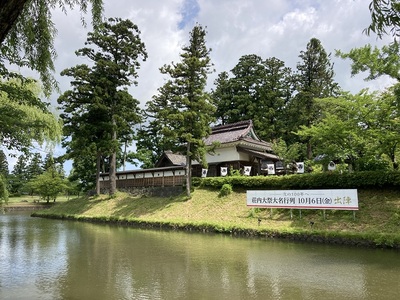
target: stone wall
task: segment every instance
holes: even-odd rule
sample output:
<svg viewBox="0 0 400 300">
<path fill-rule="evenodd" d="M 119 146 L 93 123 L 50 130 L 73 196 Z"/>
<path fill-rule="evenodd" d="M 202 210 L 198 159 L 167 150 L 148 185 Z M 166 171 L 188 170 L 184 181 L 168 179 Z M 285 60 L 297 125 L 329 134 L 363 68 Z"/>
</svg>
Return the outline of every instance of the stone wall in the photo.
<svg viewBox="0 0 400 300">
<path fill-rule="evenodd" d="M 170 186 L 166 187 L 132 187 L 118 188 L 119 191 L 126 192 L 130 194 L 135 196 L 142 195 L 148 196 L 163 197 L 168 197 L 180 195 L 183 191 L 184 186 Z M 102 188 L 101 191 L 102 194 L 106 194 L 110 192 L 108 188 Z"/>
</svg>

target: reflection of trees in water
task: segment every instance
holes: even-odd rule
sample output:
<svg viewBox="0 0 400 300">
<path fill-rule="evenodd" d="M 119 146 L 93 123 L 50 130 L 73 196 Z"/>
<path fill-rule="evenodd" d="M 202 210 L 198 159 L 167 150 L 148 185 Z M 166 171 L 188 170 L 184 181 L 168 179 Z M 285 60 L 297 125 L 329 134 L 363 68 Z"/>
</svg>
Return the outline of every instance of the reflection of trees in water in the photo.
<svg viewBox="0 0 400 300">
<path fill-rule="evenodd" d="M 397 252 L 331 246 L 327 245 L 292 243 L 284 241 L 238 238 L 229 236 L 181 232 L 148 230 L 66 221 L 48 220 L 26 217 L 27 221 L 16 219 L 10 220 L 6 226 L 1 225 L 1 263 L 9 263 L 12 269 L 11 274 L 0 274 L 2 286 L 0 299 L 6 291 L 2 288 L 11 282 L 10 286 L 20 286 L 19 295 L 25 292 L 51 299 L 128 299 L 141 297 L 147 299 L 282 299 L 306 298 L 310 299 L 327 298 L 346 298 L 371 299 L 383 290 L 389 296 L 400 292 L 396 279 L 400 276 L 400 259 Z M 5 216 L 0 216 L 1 223 Z"/>
</svg>

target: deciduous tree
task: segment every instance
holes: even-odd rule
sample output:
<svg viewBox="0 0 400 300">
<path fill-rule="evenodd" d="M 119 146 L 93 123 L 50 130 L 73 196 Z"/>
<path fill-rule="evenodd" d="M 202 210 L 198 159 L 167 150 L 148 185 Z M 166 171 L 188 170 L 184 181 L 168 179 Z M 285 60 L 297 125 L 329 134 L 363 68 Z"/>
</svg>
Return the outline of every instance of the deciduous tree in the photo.
<svg viewBox="0 0 400 300">
<path fill-rule="evenodd" d="M 31 189 L 36 193 L 43 199 L 48 203 L 49 203 L 51 199 L 54 203 L 57 197 L 61 192 L 66 190 L 68 187 L 66 180 L 62 178 L 62 177 L 54 168 L 50 168 L 42 174 L 37 176 L 30 181 L 27 185 Z"/>
<path fill-rule="evenodd" d="M 378 150 L 380 137 L 379 136 L 380 126 L 385 124 L 376 118 L 383 112 L 377 113 L 381 105 L 377 94 L 363 91 L 356 95 L 345 93 L 337 97 L 332 97 L 316 100 L 322 109 L 322 116 L 315 122 L 310 127 L 303 125 L 297 134 L 311 140 L 318 154 L 323 154 L 327 161 L 333 160 L 349 164 L 352 170 L 357 170 L 358 161 L 377 157 L 378 154 L 382 154 L 381 149 Z M 390 134 L 388 130 L 387 134 Z"/>
<path fill-rule="evenodd" d="M 4 151 L 0 149 L 0 175 L 3 175 L 5 179 L 8 176 L 9 172 L 9 166 L 6 155 L 5 155 Z"/>
<path fill-rule="evenodd" d="M 0 76 L 5 74 L 5 70 L 3 61 L 8 59 L 9 63 L 24 67 L 28 67 L 39 72 L 41 80 L 43 83 L 45 92 L 49 94 L 51 90 L 56 84 L 52 74 L 54 71 L 54 60 L 56 56 L 56 52 L 54 48 L 54 38 L 57 31 L 51 18 L 53 9 L 60 8 L 65 12 L 69 9 L 79 6 L 82 13 L 86 13 L 88 7 L 91 7 L 93 24 L 95 25 L 101 22 L 103 0 L 0 0 L 0 72 Z"/>
<path fill-rule="evenodd" d="M 41 144 L 55 142 L 59 141 L 61 133 L 61 125 L 57 117 L 51 111 L 47 104 L 41 101 L 39 97 L 40 90 L 36 81 L 21 81 L 18 79 L 3 81 L 0 79 L 0 115 L 0 145 L 9 149 L 21 151 L 28 153 L 30 148 L 34 142 Z"/>
<path fill-rule="evenodd" d="M 347 54 L 339 50 L 336 51 L 336 55 L 344 59 L 349 59 L 352 61 L 351 68 L 351 75 L 353 76 L 362 72 L 367 72 L 369 73 L 365 80 L 374 80 L 381 76 L 386 75 L 394 79 L 398 82 L 400 82 L 400 47 L 397 41 L 384 46 L 380 50 L 377 46 L 373 47 L 369 44 L 362 47 L 352 49 Z"/>
<path fill-rule="evenodd" d="M 374 0 L 369 3 L 369 8 L 371 15 L 371 24 L 363 31 L 368 35 L 370 35 L 371 31 L 377 34 L 380 39 L 385 35 L 390 34 L 397 39 L 400 35 L 400 3 L 396 0 Z"/>
</svg>

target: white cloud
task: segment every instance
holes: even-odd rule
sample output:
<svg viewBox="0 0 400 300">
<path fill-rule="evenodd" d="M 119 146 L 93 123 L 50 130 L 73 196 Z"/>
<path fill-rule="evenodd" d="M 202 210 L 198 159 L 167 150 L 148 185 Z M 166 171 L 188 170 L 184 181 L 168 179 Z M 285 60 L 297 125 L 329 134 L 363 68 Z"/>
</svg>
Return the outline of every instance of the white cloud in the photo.
<svg viewBox="0 0 400 300">
<path fill-rule="evenodd" d="M 188 43 L 191 27 L 196 21 L 207 28 L 207 44 L 212 50 L 211 56 L 217 72 L 209 78 L 209 88 L 219 72 L 231 70 L 237 63 L 240 56 L 248 54 L 257 54 L 263 58 L 276 57 L 286 62 L 287 66 L 295 68 L 300 51 L 305 50 L 308 41 L 314 37 L 320 39 L 326 51 L 333 54 L 336 48 L 345 51 L 370 43 L 379 46 L 389 42 L 389 37 L 380 42 L 375 36 L 367 37 L 362 31 L 371 22 L 368 7 L 369 1 L 359 0 L 271 0 L 267 1 L 253 0 L 200 0 L 192 2 L 188 0 L 171 0 L 167 1 L 151 0 L 142 1 L 138 0 L 105 0 L 105 17 L 115 17 L 128 18 L 138 25 L 149 56 L 147 61 L 142 63 L 138 79 L 139 85 L 130 89 L 133 96 L 141 101 L 142 107 L 155 94 L 165 80 L 158 70 L 163 65 L 179 60 L 179 56 L 182 46 Z M 53 17 L 59 32 L 56 42 L 58 57 L 55 63 L 57 78 L 63 91 L 69 88 L 69 79 L 58 76 L 63 69 L 86 61 L 75 56 L 74 51 L 83 47 L 89 27 L 82 28 L 79 11 L 71 11 L 66 17 L 61 11 L 55 11 Z M 363 88 L 382 89 L 392 82 L 386 78 L 371 82 L 364 82 L 362 75 L 350 77 L 350 63 L 332 56 L 335 67 L 336 79 L 342 87 L 355 93 Z M 199 6 L 193 14 L 184 10 L 186 1 Z M 183 12 L 189 17 L 184 28 L 178 27 L 184 17 Z M 58 95 L 54 95 L 51 102 L 55 105 Z"/>
</svg>

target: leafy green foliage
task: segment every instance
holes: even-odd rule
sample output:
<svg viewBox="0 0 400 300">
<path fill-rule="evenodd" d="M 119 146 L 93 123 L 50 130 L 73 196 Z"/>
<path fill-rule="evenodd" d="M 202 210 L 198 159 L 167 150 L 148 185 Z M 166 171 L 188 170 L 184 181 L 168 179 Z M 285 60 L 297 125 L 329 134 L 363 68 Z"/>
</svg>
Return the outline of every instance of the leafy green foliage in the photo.
<svg viewBox="0 0 400 300">
<path fill-rule="evenodd" d="M 301 125 L 309 128 L 320 119 L 320 108 L 314 99 L 333 96 L 338 90 L 338 85 L 333 81 L 334 74 L 333 69 L 333 65 L 330 61 L 330 55 L 327 54 L 320 41 L 316 38 L 312 38 L 307 45 L 306 50 L 301 52 L 299 56 L 301 60 L 297 66 L 298 73 L 296 77 L 296 89 L 298 93 L 289 103 L 287 109 L 287 126 L 288 136 L 283 139 L 291 144 L 295 142 L 305 142 L 307 145 L 307 159 L 313 159 L 312 144 L 311 139 L 307 139 L 300 141 L 290 132 L 296 132 Z"/>
<path fill-rule="evenodd" d="M 7 158 L 3 150 L 0 149 L 0 175 L 2 175 L 6 178 L 8 176 L 9 172 L 9 167 L 8 163 Z"/>
<path fill-rule="evenodd" d="M 227 196 L 232 193 L 233 189 L 232 191 L 232 186 L 229 184 L 223 184 L 223 185 L 220 190 L 219 195 L 221 197 Z"/>
<path fill-rule="evenodd" d="M 91 5 L 93 24 L 96 26 L 101 20 L 103 0 L 52 0 L 18 1 L 8 0 L 2 2 L 0 9 L 0 18 L 2 22 L 0 29 L 0 43 L 1 47 L 0 60 L 0 70 L 2 65 L 2 61 L 6 59 L 12 64 L 16 64 L 17 66 L 28 67 L 39 72 L 41 80 L 44 86 L 44 90 L 48 96 L 56 83 L 52 74 L 54 71 L 54 64 L 53 62 L 56 57 L 56 52 L 54 48 L 54 38 L 57 31 L 51 19 L 53 9 L 60 8 L 65 12 L 69 9 L 79 6 L 80 10 L 85 14 L 90 3 Z M 85 20 L 82 18 L 83 25 Z"/>
<path fill-rule="evenodd" d="M 55 169 L 51 168 L 42 174 L 29 181 L 28 186 L 31 189 L 36 193 L 43 199 L 48 203 L 49 203 L 51 199 L 54 203 L 57 197 L 62 191 L 66 190 L 68 186 L 66 181 L 57 173 Z"/>
<path fill-rule="evenodd" d="M 380 166 L 386 169 L 390 161 L 393 167 L 397 168 L 396 156 L 398 143 L 400 142 L 398 133 L 399 125 L 397 120 L 399 113 L 397 100 L 393 94 L 389 91 L 381 95 L 364 91 L 354 96 L 348 93 L 344 93 L 339 97 L 321 99 L 317 100 L 322 112 L 322 116 L 319 121 L 309 127 L 304 126 L 296 133 L 300 136 L 309 138 L 315 146 L 314 150 L 317 154 L 322 155 L 326 161 L 336 161 L 342 163 L 346 162 L 351 166 L 353 170 L 372 170 Z"/>
<path fill-rule="evenodd" d="M 281 159 L 281 160 L 286 173 L 287 171 L 286 166 L 290 163 L 294 162 L 299 161 L 301 150 L 301 146 L 303 146 L 299 143 L 295 143 L 289 146 L 287 146 L 286 142 L 282 139 L 274 140 L 272 148 L 275 154 Z"/>
<path fill-rule="evenodd" d="M 350 59 L 352 61 L 351 68 L 351 73 L 353 76 L 362 72 L 369 72 L 369 74 L 364 80 L 374 80 L 381 76 L 386 75 L 400 82 L 400 47 L 398 42 L 394 40 L 391 44 L 383 46 L 380 50 L 377 46 L 373 47 L 369 44 L 359 48 L 353 48 L 347 54 L 339 50 L 336 51 L 336 56 L 346 59 Z"/>
<path fill-rule="evenodd" d="M 143 164 L 142 168 L 149 168 L 153 167 L 164 151 L 173 149 L 174 145 L 174 141 L 166 136 L 163 129 L 169 127 L 171 122 L 168 118 L 169 113 L 171 109 L 171 100 L 174 96 L 175 91 L 172 90 L 171 84 L 165 84 L 164 86 L 159 88 L 159 94 L 152 97 L 152 101 L 148 101 L 146 104 L 146 108 L 143 112 L 143 114 L 147 120 L 146 124 L 140 127 L 137 133 L 137 153 L 131 157 L 140 160 Z"/>
<path fill-rule="evenodd" d="M 191 168 L 191 161 L 196 160 L 206 166 L 205 154 L 207 150 L 204 140 L 210 133 L 210 125 L 214 119 L 213 115 L 215 110 L 209 95 L 205 90 L 208 74 L 212 71 L 211 66 L 210 51 L 206 46 L 205 40 L 206 32 L 200 25 L 196 25 L 192 30 L 190 34 L 190 41 L 189 45 L 182 48 L 183 52 L 180 55 L 182 61 L 169 65 L 165 65 L 160 69 L 161 73 L 169 76 L 170 78 L 159 90 L 159 95 L 155 96 L 156 106 L 150 102 L 146 103 L 154 117 L 154 122 L 149 123 L 148 131 L 156 131 L 162 140 L 157 146 L 165 147 L 164 141 L 169 140 L 170 150 L 186 155 L 186 164 L 189 171 Z M 190 172 L 186 172 L 188 173 L 186 185 L 187 191 L 187 196 L 190 196 Z M 156 149 L 149 149 L 153 151 L 159 151 Z"/>
<path fill-rule="evenodd" d="M 28 153 L 33 141 L 40 144 L 56 142 L 59 141 L 61 133 L 61 125 L 57 117 L 51 112 L 46 103 L 42 102 L 39 98 L 40 89 L 38 83 L 34 81 L 21 81 L 20 79 L 4 80 L 0 76 L 0 116 L 0 144 L 10 150 L 19 150 Z"/>
<path fill-rule="evenodd" d="M 40 154 L 39 153 L 35 153 L 29 156 L 32 156 L 26 166 L 27 178 L 30 179 L 36 176 L 41 174 L 44 170 L 42 167 L 42 159 Z"/>
<path fill-rule="evenodd" d="M 371 15 L 371 24 L 363 31 L 368 35 L 370 35 L 371 31 L 377 34 L 380 39 L 384 35 L 389 34 L 388 29 L 391 35 L 396 38 L 400 36 L 400 3 L 395 0 L 374 0 L 369 4 L 369 8 Z"/>
<path fill-rule="evenodd" d="M 133 84 L 137 84 L 135 80 L 138 76 L 137 71 L 140 67 L 140 61 L 147 58 L 145 47 L 140 38 L 138 27 L 129 20 L 124 20 L 117 18 L 111 18 L 106 22 L 100 24 L 96 31 L 89 33 L 86 43 L 87 47 L 78 50 L 76 55 L 85 57 L 94 63 L 93 67 L 81 65 L 64 70 L 61 74 L 75 78 L 71 83 L 73 89 L 64 93 L 58 100 L 65 113 L 61 115 L 65 123 L 64 144 L 67 148 L 69 158 L 78 159 L 80 167 L 87 168 L 98 175 L 102 164 L 101 159 L 109 156 L 110 190 L 111 195 L 116 192 L 116 158 L 121 146 L 133 140 L 134 126 L 141 121 L 138 106 L 139 102 L 128 93 L 127 87 Z M 99 193 L 99 185 L 96 183 L 97 193 Z M 96 163 L 90 162 L 93 157 Z"/>
<path fill-rule="evenodd" d="M 284 127 L 284 107 L 290 98 L 293 91 L 293 77 L 291 69 L 285 66 L 284 62 L 274 57 L 263 60 L 260 56 L 254 55 L 245 55 L 240 58 L 238 63 L 232 70 L 233 77 L 229 78 L 228 72 L 221 72 L 215 82 L 216 88 L 212 93 L 212 97 L 217 106 L 216 117 L 224 124 L 236 122 L 251 119 L 255 129 L 260 138 L 266 140 L 272 140 L 281 136 L 285 130 Z"/>
<path fill-rule="evenodd" d="M 7 204 L 9 194 L 7 188 L 7 181 L 3 175 L 1 173 L 0 176 L 0 206 L 5 202 Z"/>
<path fill-rule="evenodd" d="M 400 185 L 400 172 L 394 171 L 364 171 L 362 172 L 345 173 L 333 172 L 313 173 L 278 176 L 258 176 L 250 177 L 246 176 L 226 177 L 209 177 L 201 179 L 201 187 L 207 187 L 220 188 L 225 184 L 229 184 L 235 189 L 239 188 L 254 189 L 312 189 L 335 188 L 351 188 L 366 189 L 370 188 L 377 189 L 397 189 Z"/>
<path fill-rule="evenodd" d="M 12 174 L 8 177 L 10 192 L 15 195 L 19 195 L 22 194 L 24 186 L 28 181 L 28 176 L 27 167 L 29 160 L 28 156 L 22 154 L 18 158 L 16 163 L 12 171 Z"/>
</svg>

